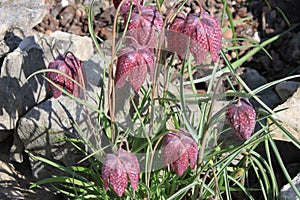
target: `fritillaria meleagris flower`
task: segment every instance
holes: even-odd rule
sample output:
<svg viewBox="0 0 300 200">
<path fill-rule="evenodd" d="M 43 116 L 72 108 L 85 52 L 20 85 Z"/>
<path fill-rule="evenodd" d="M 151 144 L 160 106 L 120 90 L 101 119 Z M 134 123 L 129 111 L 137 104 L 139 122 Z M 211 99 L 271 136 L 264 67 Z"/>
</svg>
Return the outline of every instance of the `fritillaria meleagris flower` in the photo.
<svg viewBox="0 0 300 200">
<path fill-rule="evenodd" d="M 163 19 L 159 12 L 156 10 L 154 6 L 137 6 L 133 9 L 128 26 L 127 36 L 130 36 L 134 38 L 138 41 L 139 45 L 144 46 L 150 48 L 154 48 L 156 44 L 157 38 L 157 32 L 162 30 L 163 23 Z"/>
<path fill-rule="evenodd" d="M 256 114 L 255 110 L 248 100 L 244 99 L 245 98 L 240 98 L 229 106 L 228 107 L 226 111 L 226 117 L 229 122 L 231 127 L 236 134 L 237 134 L 239 138 L 244 139 L 248 139 L 251 135 L 254 129 L 256 120 Z"/>
<path fill-rule="evenodd" d="M 185 19 L 185 17 L 183 16 L 177 16 L 173 21 L 169 29 L 168 34 L 167 40 L 168 42 L 168 50 L 171 52 L 176 52 L 178 56 L 182 61 L 187 50 L 187 48 L 188 36 L 181 33 L 184 25 Z"/>
<path fill-rule="evenodd" d="M 120 9 L 120 11 L 121 15 L 125 18 L 127 18 L 127 16 L 129 13 L 130 8 L 131 4 L 132 1 L 133 7 L 134 8 L 138 2 L 139 5 L 141 5 L 143 4 L 143 0 L 136 0 L 130 1 L 132 0 L 127 0 L 127 1 L 123 3 Z M 116 9 L 117 9 L 120 4 L 122 0 L 113 0 L 113 4 Z"/>
<path fill-rule="evenodd" d="M 209 15 L 206 11 L 202 10 L 202 12 L 197 14 L 192 13 L 188 14 L 185 18 L 180 17 L 176 17 L 169 29 L 174 34 L 178 33 L 179 35 L 177 38 L 182 38 L 179 40 L 174 40 L 168 39 L 169 46 L 169 50 L 177 53 L 182 60 L 186 51 L 188 40 L 184 35 L 185 35 L 190 37 L 189 52 L 191 52 L 194 57 L 197 64 L 201 64 L 204 60 L 209 51 L 213 60 L 215 63 L 218 59 L 219 52 L 221 48 L 222 40 L 222 33 L 221 29 L 220 24 L 217 18 Z"/>
<path fill-rule="evenodd" d="M 121 197 L 125 191 L 127 187 L 128 183 L 128 176 L 133 190 L 137 190 L 138 186 L 139 177 L 140 169 L 139 164 L 137 158 L 134 154 L 128 152 L 122 149 L 121 149 L 115 153 L 111 154 L 106 154 L 106 155 L 102 168 L 102 176 L 104 184 L 104 188 L 107 192 L 108 188 L 108 184 L 110 184 L 112 189 L 116 192 L 119 197 Z"/>
<path fill-rule="evenodd" d="M 183 132 L 171 132 L 164 136 L 162 143 L 162 159 L 165 166 L 170 165 L 173 170 L 180 176 L 187 170 L 189 162 L 191 168 L 194 168 L 196 165 L 198 153 L 197 143 L 196 142 L 190 135 L 190 134 L 185 131 Z"/>
<path fill-rule="evenodd" d="M 80 71 L 83 72 L 82 66 L 82 62 L 74 56 L 71 52 L 67 52 L 65 55 L 61 54 L 59 54 L 55 60 L 49 64 L 48 68 L 51 69 L 56 69 L 60 71 L 66 75 L 70 77 L 82 85 L 82 81 L 81 81 L 83 77 L 80 77 Z M 70 93 L 77 97 L 79 96 L 80 90 L 78 85 L 77 85 L 71 80 L 65 76 L 61 74 L 54 72 L 48 72 L 47 75 L 48 78 L 60 87 L 65 89 Z M 49 83 L 49 88 L 52 93 L 54 98 L 57 98 L 62 95 L 62 91 L 57 88 L 53 85 Z M 81 75 L 83 75 L 82 72 Z"/>
<path fill-rule="evenodd" d="M 120 55 L 118 56 L 116 74 L 116 87 L 119 88 L 123 87 L 127 78 L 128 78 L 130 83 L 135 91 L 136 92 L 138 92 L 145 80 L 147 75 L 147 70 L 150 74 L 150 76 L 152 76 L 154 67 L 154 57 L 153 53 L 149 50 L 144 48 L 140 48 L 136 47 L 136 48 L 131 45 L 131 46 L 126 47 L 122 50 L 120 51 Z"/>
</svg>

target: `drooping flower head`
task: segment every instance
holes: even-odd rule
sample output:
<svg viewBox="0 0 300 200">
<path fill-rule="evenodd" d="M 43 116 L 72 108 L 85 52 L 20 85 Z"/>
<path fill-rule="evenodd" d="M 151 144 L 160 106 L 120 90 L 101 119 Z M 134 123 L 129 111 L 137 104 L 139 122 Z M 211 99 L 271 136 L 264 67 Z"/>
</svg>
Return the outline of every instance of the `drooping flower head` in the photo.
<svg viewBox="0 0 300 200">
<path fill-rule="evenodd" d="M 217 62 L 220 49 L 221 49 L 222 39 L 222 33 L 221 29 L 220 24 L 217 18 L 209 15 L 206 11 L 202 10 L 201 12 L 196 14 L 192 13 L 188 14 L 185 18 L 180 17 L 176 17 L 169 29 L 175 33 L 186 35 L 190 37 L 189 51 L 191 52 L 194 57 L 197 64 L 201 64 L 204 60 L 209 51 L 213 61 Z M 185 36 L 180 36 L 182 37 L 179 41 L 180 43 L 178 44 L 178 40 L 173 41 L 169 39 L 168 41 L 169 45 L 169 50 L 177 53 L 181 59 L 183 58 L 185 53 L 188 40 Z M 178 45 L 172 45 L 176 42 Z M 180 44 L 185 42 L 185 45 Z"/>
<path fill-rule="evenodd" d="M 120 198 L 122 196 L 126 189 L 128 184 L 128 176 L 133 190 L 137 190 L 138 186 L 139 177 L 140 169 L 139 164 L 137 158 L 134 154 L 128 152 L 122 149 L 118 149 L 120 150 L 113 154 L 106 154 L 106 155 L 102 168 L 102 176 L 104 184 L 104 188 L 107 192 L 108 188 L 108 184 L 110 184 L 112 188 L 117 194 Z"/>
<path fill-rule="evenodd" d="M 186 171 L 188 167 L 188 163 L 190 163 L 190 167 L 193 168 L 196 166 L 197 158 L 198 154 L 198 150 L 196 141 L 192 138 L 188 132 L 184 131 L 185 132 L 171 132 L 164 136 L 162 143 L 162 159 L 165 166 L 170 165 L 173 170 L 180 176 Z"/>
<path fill-rule="evenodd" d="M 240 98 L 229 106 L 228 107 L 226 111 L 226 117 L 229 122 L 231 127 L 238 137 L 242 139 L 249 139 L 254 129 L 256 121 L 256 114 L 255 110 L 248 100 L 244 99 L 245 98 Z"/>
<path fill-rule="evenodd" d="M 130 83 L 135 91 L 136 92 L 138 92 L 140 88 L 143 84 L 145 80 L 147 75 L 147 71 L 149 72 L 151 77 L 154 70 L 154 56 L 152 52 L 146 48 L 139 48 L 135 47 L 132 45 L 129 46 L 120 51 L 120 54 L 117 61 L 116 78 L 116 87 L 119 88 L 123 87 L 127 78 L 128 78 Z"/>
<path fill-rule="evenodd" d="M 79 83 L 82 84 L 82 78 L 84 77 L 79 77 L 80 75 L 79 71 L 83 72 L 82 66 L 82 62 L 74 56 L 72 52 L 68 52 L 64 55 L 60 53 L 55 60 L 49 64 L 48 68 L 51 69 L 56 69 L 60 71 L 66 75 L 70 77 Z M 78 85 L 77 85 L 71 80 L 65 76 L 61 74 L 54 72 L 48 72 L 47 75 L 48 78 L 60 87 L 65 89 L 70 93 L 77 97 L 79 96 L 80 90 Z M 57 98 L 62 95 L 62 91 L 57 88 L 53 85 L 49 83 L 49 88 L 52 93 L 54 98 Z M 84 74 L 83 73 L 81 73 L 82 76 Z"/>
<path fill-rule="evenodd" d="M 162 30 L 163 23 L 163 19 L 159 12 L 156 10 L 154 6 L 138 6 L 133 9 L 130 19 L 128 27 L 127 35 L 132 37 L 136 39 L 138 41 L 139 45 L 150 48 L 154 48 L 156 44 L 157 38 L 156 40 L 157 36 L 156 34 Z"/>
</svg>

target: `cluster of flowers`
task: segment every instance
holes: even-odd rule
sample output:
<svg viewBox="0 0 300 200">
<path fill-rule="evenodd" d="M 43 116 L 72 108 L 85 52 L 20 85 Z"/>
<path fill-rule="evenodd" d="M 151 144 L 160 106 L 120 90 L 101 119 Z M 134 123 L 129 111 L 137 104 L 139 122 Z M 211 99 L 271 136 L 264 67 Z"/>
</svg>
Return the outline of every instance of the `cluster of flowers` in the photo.
<svg viewBox="0 0 300 200">
<path fill-rule="evenodd" d="M 162 30 L 163 24 L 163 18 L 154 6 L 143 6 L 143 0 L 129 1 L 124 2 L 120 5 L 121 0 L 114 0 L 113 3 L 116 8 L 120 7 L 120 12 L 126 21 L 129 17 L 129 23 L 127 35 L 135 40 L 136 45 L 133 43 L 128 45 L 120 51 L 117 63 L 116 76 L 116 87 L 123 87 L 127 78 L 135 91 L 138 92 L 146 78 L 147 72 L 152 75 L 155 65 L 153 49 L 156 42 L 156 31 Z M 214 62 L 217 62 L 221 44 L 222 34 L 219 22 L 215 17 L 211 17 L 208 13 L 202 10 L 199 14 L 177 15 L 169 27 L 168 40 L 168 49 L 173 52 L 176 52 L 181 60 L 186 55 L 192 54 L 197 64 L 201 64 L 209 51 Z M 106 155 L 102 168 L 102 175 L 105 190 L 108 190 L 110 184 L 112 189 L 116 192 L 118 196 L 122 196 L 128 186 L 128 177 L 133 189 L 137 191 L 140 171 L 139 163 L 137 157 L 132 153 L 119 149 L 117 152 Z M 177 132 L 171 132 L 165 135 L 162 141 L 162 160 L 165 166 L 170 165 L 171 169 L 180 176 L 188 169 L 189 164 L 191 169 L 196 167 L 198 155 L 198 147 L 197 143 L 186 130 L 182 130 Z M 50 63 L 48 69 L 57 69 L 63 73 L 48 72 L 48 78 L 52 81 L 59 87 L 66 90 L 75 96 L 79 96 L 79 87 L 71 80 L 62 74 L 65 74 L 81 84 L 80 72 L 82 72 L 82 62 L 69 52 L 64 55 L 59 54 L 55 61 Z M 256 113 L 250 102 L 243 98 L 239 98 L 238 100 L 229 106 L 226 111 L 226 117 L 235 133 L 242 139 L 248 139 L 254 130 Z M 54 98 L 58 98 L 62 93 L 62 91 L 50 83 L 49 88 L 52 92 Z M 130 17 L 128 13 L 132 3 L 132 11 Z M 189 45 L 186 45 L 191 38 Z"/>
<path fill-rule="evenodd" d="M 163 24 L 163 19 L 159 12 L 155 8 L 154 6 L 143 6 L 143 0 L 137 1 L 132 1 L 132 9 L 130 17 L 129 14 L 131 1 L 125 1 L 120 8 L 120 12 L 123 17 L 125 21 L 129 20 L 128 29 L 126 33 L 127 38 L 133 38 L 130 42 L 124 49 L 120 50 L 117 63 L 116 76 L 115 78 L 116 82 L 116 87 L 120 88 L 124 86 L 126 79 L 128 78 L 130 83 L 133 88 L 135 92 L 138 92 L 145 80 L 148 72 L 149 72 L 151 77 L 153 75 L 155 63 L 154 58 L 153 48 L 155 47 L 156 39 L 156 33 L 162 30 Z M 115 0 L 113 2 L 116 9 L 120 4 L 121 0 Z"/>
<path fill-rule="evenodd" d="M 110 154 L 106 154 L 106 156 L 102 168 L 102 177 L 104 182 L 104 186 L 105 190 L 108 190 L 108 183 L 109 183 L 118 196 L 122 196 L 126 189 L 128 184 L 128 176 L 132 187 L 135 191 L 138 187 L 139 176 L 140 170 L 139 163 L 137 157 L 132 153 L 130 153 L 120 148 L 117 152 Z M 194 168 L 196 165 L 198 154 L 198 147 L 197 143 L 190 135 L 187 131 L 183 130 L 177 132 L 171 132 L 165 135 L 162 141 L 162 153 L 161 155 L 164 166 L 170 165 L 171 169 L 180 176 L 187 170 L 190 162 L 190 168 Z"/>
<path fill-rule="evenodd" d="M 113 154 L 107 154 L 102 167 L 102 176 L 104 183 L 104 187 L 107 192 L 108 188 L 108 183 L 110 183 L 112 189 L 121 197 L 127 188 L 128 182 L 128 176 L 133 190 L 137 190 L 140 170 L 138 159 L 135 155 L 124 150 L 121 149 Z M 162 141 L 162 145 L 161 156 L 164 166 L 170 166 L 173 171 L 180 177 L 188 168 L 188 164 L 192 170 L 196 166 L 198 157 L 198 147 L 197 143 L 186 130 L 181 129 L 179 132 L 171 132 L 165 135 Z M 250 103 L 245 98 L 240 98 L 226 109 L 226 117 L 230 124 L 233 130 L 239 138 L 245 139 L 249 139 L 254 129 L 255 125 L 256 112 Z"/>
<path fill-rule="evenodd" d="M 119 88 L 123 87 L 127 78 L 135 91 L 138 92 L 146 78 L 147 72 L 148 71 L 152 77 L 155 66 L 153 50 L 155 47 L 157 39 L 156 33 L 162 31 L 163 25 L 163 18 L 154 6 L 142 6 L 143 0 L 132 1 L 133 6 L 131 14 L 129 17 L 129 12 L 131 1 L 124 1 L 120 8 L 120 12 L 125 21 L 129 19 L 128 30 L 126 34 L 136 42 L 131 42 L 127 47 L 121 50 L 117 61 L 116 78 L 116 86 Z M 180 59 L 183 59 L 188 45 L 188 56 L 190 51 L 192 55 L 193 55 L 197 64 L 201 64 L 204 60 L 210 50 L 212 61 L 217 62 L 222 40 L 222 32 L 218 19 L 209 15 L 206 11 L 201 11 L 201 13 L 176 16 L 172 23 L 171 23 L 167 32 L 168 51 L 172 52 L 176 52 Z M 114 0 L 114 5 L 117 9 L 120 4 L 121 0 Z M 191 39 L 190 44 L 189 43 L 189 38 Z"/>
</svg>

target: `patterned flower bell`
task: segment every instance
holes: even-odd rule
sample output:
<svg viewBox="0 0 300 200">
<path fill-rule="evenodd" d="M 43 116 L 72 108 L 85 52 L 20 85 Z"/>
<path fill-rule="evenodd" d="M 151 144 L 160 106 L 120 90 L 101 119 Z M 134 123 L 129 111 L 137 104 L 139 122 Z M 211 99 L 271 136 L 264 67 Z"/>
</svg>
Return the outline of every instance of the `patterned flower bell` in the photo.
<svg viewBox="0 0 300 200">
<path fill-rule="evenodd" d="M 254 129 L 256 121 L 256 114 L 255 110 L 248 100 L 244 99 L 245 98 L 240 98 L 229 106 L 226 111 L 226 117 L 229 122 L 231 127 L 238 137 L 242 139 L 249 139 Z"/>
<path fill-rule="evenodd" d="M 120 150 L 113 154 L 106 154 L 106 155 L 102 168 L 102 176 L 104 183 L 104 188 L 107 192 L 108 188 L 108 183 L 110 184 L 112 188 L 117 194 L 120 198 L 122 196 L 126 189 L 128 184 L 128 176 L 133 190 L 137 190 L 138 186 L 139 177 L 140 169 L 139 164 L 137 158 L 134 154 L 128 152 L 122 149 L 120 149 Z"/>
<path fill-rule="evenodd" d="M 79 96 L 80 90 L 79 86 L 67 77 L 63 75 L 64 74 L 72 78 L 73 79 L 77 82 L 81 84 L 82 84 L 83 77 L 80 77 L 80 74 L 83 75 L 82 62 L 74 56 L 72 52 L 68 52 L 64 55 L 60 53 L 55 60 L 56 61 L 51 62 L 48 67 L 50 69 L 56 69 L 62 72 L 63 74 L 61 74 L 54 72 L 48 72 L 47 75 L 48 78 L 60 87 L 65 89 L 70 93 L 77 97 Z M 49 90 L 53 92 L 52 93 L 54 98 L 57 98 L 62 95 L 62 91 L 57 88 L 53 85 L 49 83 Z"/>
<path fill-rule="evenodd" d="M 192 138 L 188 132 L 184 131 L 185 132 L 171 132 L 164 136 L 162 143 L 162 159 L 165 166 L 169 165 L 170 164 L 172 169 L 180 176 L 187 170 L 189 162 L 191 168 L 194 168 L 196 165 L 198 153 L 198 149 L 196 141 Z"/>
</svg>

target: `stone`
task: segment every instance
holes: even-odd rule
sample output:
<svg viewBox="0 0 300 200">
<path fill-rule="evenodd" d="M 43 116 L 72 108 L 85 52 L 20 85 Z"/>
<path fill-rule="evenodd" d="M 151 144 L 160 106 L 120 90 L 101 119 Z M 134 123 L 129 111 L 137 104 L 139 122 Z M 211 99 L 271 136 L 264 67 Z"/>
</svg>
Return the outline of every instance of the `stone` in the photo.
<svg viewBox="0 0 300 200">
<path fill-rule="evenodd" d="M 0 159 L 0 199 L 3 200 L 11 200 L 34 199 L 57 200 L 62 199 L 62 196 L 57 195 L 55 194 L 46 187 L 43 185 L 37 188 L 33 189 L 28 189 L 29 186 L 34 180 L 26 175 L 22 174 L 10 163 L 5 161 L 5 162 Z M 22 168 L 22 172 L 23 172 L 27 169 Z"/>
<path fill-rule="evenodd" d="M 55 31 L 49 35 L 39 34 L 34 35 L 26 38 L 20 43 L 19 48 L 20 50 L 25 51 L 23 50 L 29 48 L 32 46 L 39 46 L 44 52 L 43 56 L 45 61 L 46 67 L 51 62 L 57 57 L 58 53 L 62 53 L 63 54 L 67 52 L 67 51 L 71 51 L 77 58 L 83 61 L 87 61 L 94 55 L 93 48 L 93 44 L 91 38 L 84 36 L 79 36 L 72 34 L 59 31 Z"/>
<path fill-rule="evenodd" d="M 8 136 L 12 134 L 12 131 L 10 130 L 0 130 L 0 142 L 4 141 Z"/>
<path fill-rule="evenodd" d="M 25 149 L 34 155 L 38 155 L 67 166 L 74 165 L 78 163 L 85 156 L 80 152 L 69 142 L 60 139 L 68 137 L 74 138 L 83 137 L 94 145 L 100 145 L 101 143 L 100 139 L 93 137 L 97 129 L 96 116 L 97 116 L 95 111 L 87 108 L 64 94 L 57 99 L 51 98 L 39 104 L 26 113 L 23 117 L 19 119 L 17 129 L 17 135 L 22 143 L 14 143 L 12 155 L 16 158 L 16 154 L 19 154 L 19 162 L 22 162 L 21 154 L 23 150 L 21 145 L 23 145 Z M 99 55 L 95 55 L 92 59 L 94 60 L 85 61 L 83 65 L 87 76 L 86 95 L 81 95 L 81 100 L 84 100 L 88 104 L 96 109 L 97 107 L 95 95 L 99 91 L 100 76 L 103 71 L 100 64 L 101 60 Z M 55 174 L 61 174 L 60 170 L 58 170 L 37 160 L 30 158 L 31 167 L 34 177 L 38 179 L 45 178 Z M 77 124 L 80 129 L 80 134 L 72 125 Z"/>
<path fill-rule="evenodd" d="M 0 199 L 19 199 L 17 200 L 25 199 L 24 195 L 23 195 L 21 190 L 19 190 L 20 186 L 17 180 L 16 181 L 16 176 L 18 176 L 14 168 L 11 164 L 0 161 L 0 181 L 1 179 L 0 188 Z M 2 194 L 2 198 L 1 196 Z"/>
<path fill-rule="evenodd" d="M 73 110 L 75 105 L 71 99 L 65 96 L 61 96 L 58 100 L 52 98 L 42 103 L 26 113 L 26 115 L 19 119 L 17 131 L 18 135 L 24 146 L 24 148 L 34 155 L 42 156 L 67 166 L 77 163 L 82 158 L 75 149 L 69 142 L 60 141 L 59 139 L 63 139 L 67 136 L 73 136 L 75 134 L 71 128 L 71 123 L 68 110 Z M 32 172 L 34 177 L 38 179 L 49 177 L 56 172 L 52 167 L 44 164 L 40 161 L 30 158 Z"/>
<path fill-rule="evenodd" d="M 52 33 L 51 32 L 50 37 L 54 38 L 54 41 L 52 40 L 50 44 L 55 43 L 55 44 L 56 45 L 62 49 L 60 52 L 62 53 L 66 51 L 70 51 L 73 52 L 76 57 L 81 60 L 88 60 L 94 54 L 94 50 L 92 41 L 90 37 L 84 36 L 79 36 L 72 34 L 60 31 L 56 31 Z M 60 40 L 60 42 L 55 42 L 55 40 Z"/>
<path fill-rule="evenodd" d="M 17 50 L 13 52 L 8 54 L 5 58 L 1 68 L 0 75 L 0 92 L 2 97 L 4 97 L 0 99 L 0 130 L 10 130 L 15 128 L 17 121 L 19 117 L 24 115 L 26 112 L 28 110 L 38 103 L 45 99 L 46 95 L 46 88 L 45 81 L 40 74 L 36 76 L 27 81 L 27 78 L 33 73 L 39 70 L 46 68 L 45 63 L 43 57 L 43 50 L 37 45 L 35 46 L 31 46 L 26 49 L 22 51 Z"/>
<path fill-rule="evenodd" d="M 276 85 L 275 90 L 281 99 L 282 101 L 286 101 L 289 97 L 291 97 L 296 90 L 300 87 L 300 82 L 290 81 L 284 81 L 286 82 L 282 82 Z"/>
<path fill-rule="evenodd" d="M 274 111 L 276 111 L 280 110 L 274 117 L 279 123 L 281 125 L 286 129 L 299 141 L 300 141 L 300 117 L 299 113 L 300 107 L 300 88 L 298 88 L 298 90 L 294 93 L 292 97 L 290 97 L 287 101 L 280 105 L 275 108 Z M 280 130 L 277 126 L 273 125 L 271 125 L 270 130 L 274 139 L 279 140 L 286 141 L 290 141 Z"/>
<path fill-rule="evenodd" d="M 24 36 L 20 30 L 15 28 L 10 28 L 6 25 L 5 24 L 1 26 L 0 27 L 0 58 L 5 56 L 9 53 L 15 50 L 24 37 Z M 0 67 L 2 64 L 3 63 L 0 63 Z"/>
<path fill-rule="evenodd" d="M 254 69 L 248 68 L 247 67 L 242 75 L 241 73 L 241 77 L 248 86 L 252 90 L 257 88 L 269 82 Z M 279 104 L 283 102 L 281 100 L 279 97 L 276 92 L 269 88 L 257 94 L 259 97 L 266 105 L 272 109 L 273 108 Z M 253 105 L 256 108 L 262 107 L 261 106 L 259 103 L 252 99 L 250 99 L 250 101 Z"/>
<path fill-rule="evenodd" d="M 280 198 L 278 199 L 283 200 L 300 200 L 299 196 L 298 198 L 297 196 L 293 189 L 292 189 L 290 184 L 287 184 L 283 186 L 280 192 Z M 300 172 L 299 172 L 296 177 L 294 177 L 292 181 L 295 185 L 298 191 L 300 192 Z"/>
<path fill-rule="evenodd" d="M 47 92 L 46 88 L 47 84 L 41 74 L 36 75 L 27 81 L 26 79 L 33 73 L 39 70 L 46 69 L 50 62 L 54 60 L 58 54 L 58 52 L 64 53 L 67 51 L 73 52 L 75 56 L 84 61 L 89 59 L 93 54 L 93 49 L 92 40 L 87 37 L 82 37 L 67 33 L 56 32 L 51 35 L 53 36 L 48 36 L 37 34 L 36 35 L 27 37 L 21 41 L 17 49 L 5 57 L 2 67 L 0 69 L 0 91 L 4 98 L 0 98 L 0 130 L 10 130 L 15 128 L 17 120 L 35 105 L 44 100 L 47 96 Z"/>
<path fill-rule="evenodd" d="M 39 23 L 41 22 L 46 13 L 46 6 L 43 1 L 21 0 L 1 0 L 0 5 L 0 26 L 4 25 L 10 27 L 16 28 L 22 30 L 22 31 L 26 36 L 30 34 L 31 33 L 31 29 Z"/>
</svg>

